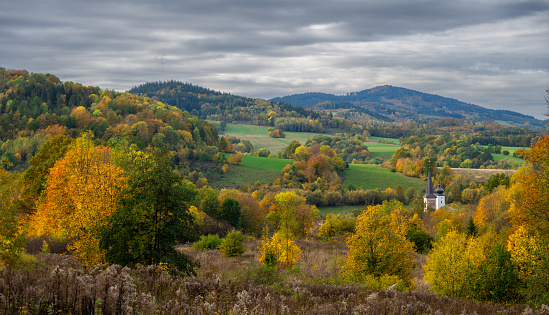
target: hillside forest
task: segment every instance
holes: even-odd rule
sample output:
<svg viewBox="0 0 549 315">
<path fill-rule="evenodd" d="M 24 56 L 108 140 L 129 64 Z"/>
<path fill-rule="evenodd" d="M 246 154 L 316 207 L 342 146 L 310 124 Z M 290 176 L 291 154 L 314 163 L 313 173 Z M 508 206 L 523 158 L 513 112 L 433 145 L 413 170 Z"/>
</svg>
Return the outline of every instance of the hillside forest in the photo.
<svg viewBox="0 0 549 315">
<path fill-rule="evenodd" d="M 55 75 L 0 68 L 0 313 L 46 314 L 51 313 L 121 314 L 140 313 L 215 313 L 234 314 L 353 313 L 384 312 L 409 314 L 452 313 L 543 313 L 549 304 L 549 178 L 549 136 L 539 131 L 457 118 L 434 119 L 423 123 L 378 121 L 373 124 L 338 116 L 338 112 L 318 112 L 278 102 L 240 97 L 174 81 L 144 84 L 127 92 L 116 92 L 60 80 Z M 253 145 L 249 140 L 223 134 L 228 124 L 252 124 L 269 128 L 266 136 L 281 140 L 293 132 L 316 133 L 306 141 L 293 140 L 278 153 Z M 425 189 L 404 186 L 401 178 L 413 178 L 424 187 L 428 172 L 445 190 L 447 205 L 439 210 L 424 207 Z M 390 178 L 394 186 L 365 189 L 349 182 L 354 165 L 369 165 L 381 171 L 377 176 Z M 398 142 L 388 156 L 373 156 L 374 138 Z M 216 190 L 215 184 L 249 172 L 258 180 Z M 458 169 L 490 170 L 486 180 L 473 180 Z M 253 167 L 241 165 L 251 157 L 258 163 Z M 272 181 L 260 173 L 276 172 Z"/>
</svg>

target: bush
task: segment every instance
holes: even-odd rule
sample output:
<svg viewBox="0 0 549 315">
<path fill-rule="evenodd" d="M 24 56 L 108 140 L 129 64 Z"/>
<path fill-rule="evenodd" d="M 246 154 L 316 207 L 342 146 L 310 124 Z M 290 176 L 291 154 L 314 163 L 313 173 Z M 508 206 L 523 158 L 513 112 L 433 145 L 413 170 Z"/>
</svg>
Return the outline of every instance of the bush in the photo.
<svg viewBox="0 0 549 315">
<path fill-rule="evenodd" d="M 347 219 L 340 214 L 336 215 L 329 213 L 326 218 L 326 221 L 319 228 L 317 236 L 324 239 L 329 239 L 340 236 L 353 233 L 355 228 L 355 218 L 349 218 Z"/>
<path fill-rule="evenodd" d="M 394 289 L 401 292 L 407 291 L 413 288 L 407 286 L 405 282 L 397 276 L 384 275 L 379 277 L 376 277 L 372 275 L 367 274 L 361 279 L 365 287 L 372 290 L 376 290 L 380 291 L 385 290 L 396 285 Z"/>
<path fill-rule="evenodd" d="M 228 257 L 234 257 L 242 255 L 246 250 L 243 246 L 243 242 L 245 238 L 240 231 L 232 230 L 223 240 L 219 247 L 223 256 Z"/>
<path fill-rule="evenodd" d="M 47 248 L 49 249 L 49 253 L 54 254 L 62 254 L 67 253 L 67 246 L 69 241 L 66 239 L 52 237 L 46 236 L 42 236 L 38 237 L 32 237 L 28 239 L 25 248 L 26 252 L 30 254 L 46 253 L 44 249 L 45 245 L 43 244 L 47 244 Z"/>
<path fill-rule="evenodd" d="M 299 261 L 301 254 L 300 248 L 294 243 L 293 239 L 283 232 L 279 231 L 274 234 L 271 239 L 270 239 L 265 236 L 262 242 L 262 246 L 259 248 L 261 255 L 258 259 L 264 266 L 269 267 L 277 266 L 281 268 L 291 268 Z"/>
<path fill-rule="evenodd" d="M 224 200 L 221 207 L 222 208 L 220 218 L 225 220 L 235 228 L 240 228 L 241 224 L 241 205 L 236 199 L 228 197 Z"/>
<path fill-rule="evenodd" d="M 210 234 L 206 236 L 201 236 L 199 241 L 193 243 L 193 247 L 198 250 L 215 249 L 216 249 L 221 245 L 222 241 L 217 234 Z"/>
</svg>

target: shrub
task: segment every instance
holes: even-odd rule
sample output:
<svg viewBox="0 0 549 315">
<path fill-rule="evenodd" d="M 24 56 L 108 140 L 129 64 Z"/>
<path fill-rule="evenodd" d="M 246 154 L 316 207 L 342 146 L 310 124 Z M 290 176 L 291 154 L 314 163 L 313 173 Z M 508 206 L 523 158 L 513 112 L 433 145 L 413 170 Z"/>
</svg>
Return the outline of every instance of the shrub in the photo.
<svg viewBox="0 0 549 315">
<path fill-rule="evenodd" d="M 512 255 L 503 245 L 495 234 L 489 233 L 479 237 L 473 237 L 467 238 L 464 233 L 451 231 L 439 240 L 435 245 L 429 256 L 425 268 L 425 278 L 429 283 L 434 291 L 440 294 L 456 297 L 461 297 L 493 302 L 515 302 L 520 300 L 519 291 L 520 284 L 518 271 L 515 263 L 512 259 Z"/>
<path fill-rule="evenodd" d="M 270 239 L 265 236 L 262 242 L 262 245 L 259 250 L 261 254 L 258 259 L 264 266 L 271 267 L 277 266 L 283 268 L 289 268 L 295 265 L 300 260 L 301 250 L 294 242 L 291 237 L 289 237 L 284 233 L 279 231 L 273 235 L 271 239 Z"/>
<path fill-rule="evenodd" d="M 242 255 L 245 251 L 245 248 L 243 246 L 243 242 L 245 238 L 240 231 L 233 230 L 223 239 L 219 247 L 223 256 L 228 257 L 234 257 Z"/>
<path fill-rule="evenodd" d="M 221 245 L 222 241 L 217 234 L 210 234 L 206 236 L 201 236 L 199 241 L 193 243 L 193 247 L 198 250 L 215 249 L 216 249 Z"/>
<path fill-rule="evenodd" d="M 62 254 L 67 253 L 67 246 L 69 241 L 66 239 L 47 236 L 42 236 L 38 237 L 32 237 L 28 238 L 25 248 L 26 252 L 30 254 L 46 253 L 44 249 L 45 249 L 47 243 L 47 247 L 49 250 L 48 254 Z"/>
<path fill-rule="evenodd" d="M 220 218 L 225 220 L 235 228 L 240 228 L 241 224 L 241 205 L 236 199 L 228 197 L 224 200 L 221 206 L 221 211 Z"/>
<path fill-rule="evenodd" d="M 397 276 L 384 275 L 379 277 L 376 277 L 372 275 L 366 275 L 361 279 L 365 287 L 372 290 L 379 290 L 377 291 L 385 290 L 396 285 L 395 289 L 400 292 L 407 291 L 411 289 L 411 287 L 407 286 L 405 282 Z"/>
<path fill-rule="evenodd" d="M 319 228 L 317 236 L 324 239 L 328 239 L 344 235 L 348 233 L 353 233 L 355 226 L 355 221 L 352 217 L 347 219 L 340 214 L 336 215 L 329 213 L 326 218 L 326 221 Z"/>
<path fill-rule="evenodd" d="M 347 241 L 349 252 L 341 267 L 343 277 L 352 281 L 361 281 L 367 274 L 378 278 L 384 275 L 392 275 L 400 278 L 409 286 L 412 280 L 414 245 L 404 237 L 409 227 L 403 215 L 402 204 L 395 202 L 396 209 L 389 209 L 388 214 L 383 214 L 383 206 L 370 206 L 356 218 L 356 232 Z"/>
</svg>

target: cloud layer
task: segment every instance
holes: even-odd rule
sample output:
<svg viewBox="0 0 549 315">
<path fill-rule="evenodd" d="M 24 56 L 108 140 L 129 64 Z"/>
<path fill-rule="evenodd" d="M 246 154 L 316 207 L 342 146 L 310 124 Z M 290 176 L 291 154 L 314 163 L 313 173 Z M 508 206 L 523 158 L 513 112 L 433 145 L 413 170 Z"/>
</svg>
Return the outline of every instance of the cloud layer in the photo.
<svg viewBox="0 0 549 315">
<path fill-rule="evenodd" d="M 342 94 L 387 84 L 409 88 L 453 98 L 494 109 L 508 109 L 542 118 L 548 107 L 544 99 L 549 82 L 549 3 L 545 1 L 490 0 L 422 1 L 396 0 L 359 1 L 355 0 L 332 1 L 322 0 L 199 0 L 177 1 L 173 0 L 139 1 L 21 0 L 4 2 L 0 14 L 0 66 L 56 74 L 62 79 L 109 89 L 124 90 L 149 81 L 174 79 L 238 95 L 266 98 L 313 91 Z"/>
</svg>

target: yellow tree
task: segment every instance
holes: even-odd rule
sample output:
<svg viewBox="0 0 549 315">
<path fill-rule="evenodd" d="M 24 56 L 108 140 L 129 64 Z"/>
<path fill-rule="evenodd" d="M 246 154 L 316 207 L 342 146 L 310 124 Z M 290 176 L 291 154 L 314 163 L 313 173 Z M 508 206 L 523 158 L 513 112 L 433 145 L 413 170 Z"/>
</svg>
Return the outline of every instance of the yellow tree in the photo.
<svg viewBox="0 0 549 315">
<path fill-rule="evenodd" d="M 102 261 L 103 252 L 99 250 L 100 229 L 116 209 L 118 204 L 118 197 L 125 184 L 125 177 L 123 169 L 111 163 L 112 153 L 110 147 L 94 146 L 90 134 L 86 134 L 76 140 L 75 144 L 66 154 L 64 158 L 56 162 L 50 171 L 44 197 L 37 210 L 30 218 L 31 226 L 31 234 L 39 235 L 46 234 L 70 239 L 69 250 L 78 255 L 85 265 L 90 266 Z"/>
<path fill-rule="evenodd" d="M 465 260 L 464 259 L 466 248 L 466 236 L 456 231 L 450 231 L 434 244 L 434 248 L 427 258 L 427 264 L 424 266 L 425 270 L 425 278 L 428 282 L 431 288 L 437 293 L 450 296 L 461 296 L 464 289 L 464 280 L 466 276 Z"/>
<path fill-rule="evenodd" d="M 407 286 L 411 285 L 413 268 L 414 244 L 407 240 L 405 235 L 408 229 L 407 222 L 402 209 L 402 205 L 394 204 L 389 214 L 384 214 L 385 210 L 381 205 L 370 206 L 359 215 L 356 220 L 356 232 L 347 241 L 349 248 L 348 254 L 342 265 L 342 273 L 344 277 L 352 280 L 361 281 L 367 274 L 379 278 L 385 275 L 396 276 L 402 280 Z"/>
<path fill-rule="evenodd" d="M 284 268 L 290 267 L 296 264 L 300 257 L 301 251 L 294 241 L 296 232 L 301 233 L 304 225 L 297 222 L 295 213 L 299 210 L 304 212 L 305 198 L 297 195 L 293 192 L 285 192 L 274 195 L 274 204 L 271 204 L 268 219 L 278 230 L 273 236 L 271 240 L 265 235 L 260 249 L 261 255 L 259 259 L 264 265 L 277 265 Z M 309 217 L 300 215 L 300 218 L 307 218 Z"/>
<path fill-rule="evenodd" d="M 481 230 L 492 228 L 494 231 L 499 232 L 509 224 L 507 216 L 510 204 L 506 197 L 507 191 L 504 186 L 498 186 L 492 193 L 482 197 L 476 210 L 473 215 L 474 222 Z"/>
<path fill-rule="evenodd" d="M 23 248 L 24 244 L 24 233 L 21 232 L 21 221 L 17 212 L 15 205 L 21 190 L 21 176 L 17 171 L 11 172 L 7 171 L 2 167 L 4 163 L 0 163 L 0 267 L 4 264 L 13 264 L 17 262 L 20 255 L 24 252 Z"/>
<path fill-rule="evenodd" d="M 509 236 L 507 248 L 511 254 L 512 259 L 518 266 L 519 272 L 519 278 L 523 284 L 523 293 L 529 301 L 541 304 L 549 302 L 549 297 L 546 292 L 549 292 L 549 247 L 542 240 L 539 236 L 539 233 L 535 233 L 527 230 L 525 226 L 519 226 L 512 235 Z"/>
<path fill-rule="evenodd" d="M 549 139 L 549 135 L 546 135 L 537 142 L 526 152 L 522 152 L 522 155 L 529 165 L 521 167 L 511 178 L 511 184 L 508 197 L 510 202 L 509 216 L 512 224 L 515 228 L 519 226 L 525 226 L 527 229 L 539 231 L 539 236 L 548 241 L 549 239 Z"/>
</svg>

